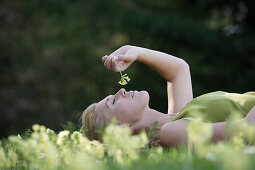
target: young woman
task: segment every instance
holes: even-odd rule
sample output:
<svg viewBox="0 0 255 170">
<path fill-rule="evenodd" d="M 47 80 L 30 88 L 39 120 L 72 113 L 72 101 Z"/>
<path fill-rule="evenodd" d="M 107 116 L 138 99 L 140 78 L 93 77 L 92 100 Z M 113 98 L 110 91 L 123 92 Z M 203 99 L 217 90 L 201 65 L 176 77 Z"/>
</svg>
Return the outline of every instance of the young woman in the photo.
<svg viewBox="0 0 255 170">
<path fill-rule="evenodd" d="M 206 94 L 193 99 L 192 87 L 189 66 L 184 60 L 165 53 L 160 52 L 144 48 L 134 46 L 126 45 L 113 52 L 111 55 L 102 57 L 102 61 L 107 69 L 117 72 L 126 70 L 134 61 L 139 61 L 151 67 L 159 73 L 167 81 L 168 109 L 168 114 L 162 113 L 149 107 L 149 94 L 145 91 L 127 91 L 122 88 L 116 94 L 108 96 L 97 103 L 92 104 L 82 113 L 82 122 L 85 129 L 85 133 L 89 139 L 98 139 L 98 130 L 102 130 L 115 116 L 119 125 L 123 125 L 132 129 L 133 133 L 137 133 L 142 129 L 148 132 L 154 122 L 158 122 L 155 128 L 155 133 L 154 137 L 158 137 L 161 145 L 166 146 L 176 146 L 179 144 L 187 144 L 187 135 L 185 129 L 188 121 L 193 121 L 198 117 L 205 123 L 211 123 L 213 128 L 213 134 L 211 138 L 212 142 L 224 139 L 224 129 L 226 125 L 226 119 L 232 114 L 238 114 L 243 118 L 240 120 L 234 120 L 230 123 L 240 123 L 240 121 L 246 121 L 250 123 L 255 123 L 255 92 L 251 92 L 243 94 L 229 93 L 219 91 Z"/>
</svg>

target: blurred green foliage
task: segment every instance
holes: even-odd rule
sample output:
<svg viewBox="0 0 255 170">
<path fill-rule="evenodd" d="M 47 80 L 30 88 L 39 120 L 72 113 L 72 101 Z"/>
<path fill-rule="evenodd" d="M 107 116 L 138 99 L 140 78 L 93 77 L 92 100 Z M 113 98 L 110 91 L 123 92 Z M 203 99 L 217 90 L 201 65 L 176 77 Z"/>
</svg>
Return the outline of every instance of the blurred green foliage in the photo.
<svg viewBox="0 0 255 170">
<path fill-rule="evenodd" d="M 16 133 L 22 133 L 34 123 L 43 124 L 52 129 L 59 130 L 62 124 L 70 121 L 77 125 L 81 113 L 88 105 L 116 92 L 121 87 L 118 83 L 119 74 L 106 70 L 101 62 L 101 57 L 110 53 L 122 46 L 127 44 L 145 47 L 171 54 L 184 59 L 189 63 L 192 78 L 194 97 L 209 92 L 219 90 L 241 93 L 254 90 L 255 64 L 254 49 L 255 27 L 254 22 L 255 0 L 228 0 L 224 1 L 216 0 L 207 1 L 201 0 L 161 0 L 157 1 L 149 0 L 127 0 L 123 1 L 113 0 L 104 1 L 100 0 L 35 0 L 31 1 L 15 0 L 2 0 L 0 4 L 0 117 L 0 137 Z M 146 90 L 151 94 L 150 106 L 163 112 L 167 111 L 166 83 L 155 71 L 140 63 L 135 63 L 126 71 L 131 79 L 126 89 Z"/>
<path fill-rule="evenodd" d="M 180 145 L 176 147 L 164 148 L 151 145 L 146 147 L 149 141 L 145 131 L 132 136 L 130 128 L 116 125 L 116 121 L 112 121 L 105 129 L 102 134 L 102 143 L 96 140 L 89 140 L 85 137 L 83 132 L 64 130 L 57 133 L 50 129 L 36 124 L 32 126 L 32 130 L 28 129 L 24 135 L 11 135 L 6 139 L 0 140 L 0 169 L 13 169 L 17 170 L 44 169 L 51 170 L 59 169 L 63 170 L 67 169 L 78 170 L 94 169 L 99 170 L 141 169 L 156 170 L 169 168 L 178 169 L 191 169 L 202 170 L 206 169 L 237 170 L 249 170 L 254 169 L 255 161 L 254 163 L 255 150 L 254 141 L 255 129 L 253 125 L 243 122 L 238 123 L 238 125 L 230 124 L 234 129 L 229 137 L 220 142 L 215 143 L 211 143 L 210 140 L 212 133 L 212 127 L 199 121 L 191 121 L 187 124 L 188 140 L 188 146 Z"/>
</svg>

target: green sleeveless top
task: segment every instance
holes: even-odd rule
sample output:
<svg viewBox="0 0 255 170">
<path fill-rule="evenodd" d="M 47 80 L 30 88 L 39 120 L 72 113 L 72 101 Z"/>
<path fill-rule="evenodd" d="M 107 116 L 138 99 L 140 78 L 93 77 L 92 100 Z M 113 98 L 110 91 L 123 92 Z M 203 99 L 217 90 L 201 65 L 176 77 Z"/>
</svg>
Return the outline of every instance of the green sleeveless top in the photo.
<svg viewBox="0 0 255 170">
<path fill-rule="evenodd" d="M 248 92 L 243 94 L 233 93 L 229 93 L 221 91 L 215 91 L 217 92 L 213 92 L 205 94 L 195 98 L 186 104 L 186 106 L 180 110 L 179 114 L 170 121 L 173 121 L 184 118 L 185 119 L 194 119 L 199 118 L 201 121 L 214 123 L 215 122 L 220 122 L 224 121 L 229 120 L 230 116 L 230 115 L 235 114 L 242 116 L 240 117 L 245 117 L 253 107 L 255 104 L 255 92 Z"/>
</svg>

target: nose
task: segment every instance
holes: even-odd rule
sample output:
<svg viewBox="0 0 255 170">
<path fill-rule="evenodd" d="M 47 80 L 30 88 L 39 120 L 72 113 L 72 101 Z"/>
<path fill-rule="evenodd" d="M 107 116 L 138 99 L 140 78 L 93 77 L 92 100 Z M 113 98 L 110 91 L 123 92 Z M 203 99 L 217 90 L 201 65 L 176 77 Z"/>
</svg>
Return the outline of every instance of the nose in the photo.
<svg viewBox="0 0 255 170">
<path fill-rule="evenodd" d="M 116 94 L 116 96 L 124 96 L 125 97 L 127 92 L 126 91 L 124 88 L 121 88 Z"/>
</svg>

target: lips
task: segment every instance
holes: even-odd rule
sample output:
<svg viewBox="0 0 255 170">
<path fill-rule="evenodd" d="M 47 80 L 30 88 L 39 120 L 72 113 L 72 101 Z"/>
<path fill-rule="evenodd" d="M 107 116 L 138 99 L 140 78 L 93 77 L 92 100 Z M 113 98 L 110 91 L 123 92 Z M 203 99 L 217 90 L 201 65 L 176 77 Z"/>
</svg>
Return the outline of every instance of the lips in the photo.
<svg viewBox="0 0 255 170">
<path fill-rule="evenodd" d="M 130 95 L 133 99 L 134 96 L 135 91 L 134 93 L 134 91 L 130 91 Z"/>
</svg>

